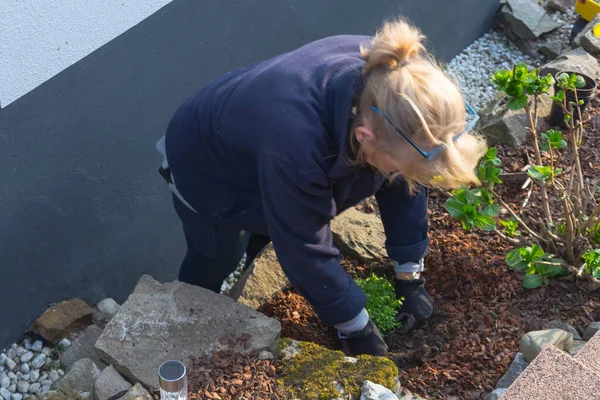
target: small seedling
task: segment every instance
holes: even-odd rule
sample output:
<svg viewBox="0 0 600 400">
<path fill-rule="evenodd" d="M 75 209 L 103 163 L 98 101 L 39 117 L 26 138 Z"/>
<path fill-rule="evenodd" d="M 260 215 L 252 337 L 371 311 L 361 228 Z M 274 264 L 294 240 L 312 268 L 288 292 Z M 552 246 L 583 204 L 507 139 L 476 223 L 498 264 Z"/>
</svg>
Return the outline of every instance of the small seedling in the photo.
<svg viewBox="0 0 600 400">
<path fill-rule="evenodd" d="M 366 308 L 373 322 L 383 334 L 384 333 L 392 330 L 402 325 L 395 319 L 402 304 L 402 299 L 396 299 L 395 291 L 391 283 L 386 279 L 373 274 L 365 279 L 360 279 L 356 280 L 357 284 L 364 292 L 367 298 Z"/>
</svg>

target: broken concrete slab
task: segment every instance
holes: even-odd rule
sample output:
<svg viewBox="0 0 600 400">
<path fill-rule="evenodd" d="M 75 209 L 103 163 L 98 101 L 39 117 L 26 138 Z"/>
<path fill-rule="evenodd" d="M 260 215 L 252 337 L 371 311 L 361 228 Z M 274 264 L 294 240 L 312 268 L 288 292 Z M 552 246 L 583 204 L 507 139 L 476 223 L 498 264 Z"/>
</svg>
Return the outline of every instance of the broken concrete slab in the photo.
<svg viewBox="0 0 600 400">
<path fill-rule="evenodd" d="M 62 364 L 68 369 L 77 361 L 84 358 L 92 359 L 97 366 L 102 370 L 107 366 L 102 362 L 98 356 L 94 346 L 101 335 L 102 331 L 97 325 L 90 325 L 80 336 L 76 338 L 60 357 L 61 364 Z"/>
<path fill-rule="evenodd" d="M 524 357 L 522 353 L 517 353 L 513 361 L 509 367 L 507 371 L 503 376 L 498 382 L 495 389 L 505 389 L 511 386 L 514 381 L 522 374 L 529 364 Z"/>
<path fill-rule="evenodd" d="M 511 31 L 520 38 L 526 40 L 533 40 L 544 34 L 560 28 L 561 25 L 554 21 L 538 3 L 534 0 L 507 0 L 505 5 L 501 8 L 501 18 L 505 27 Z"/>
<path fill-rule="evenodd" d="M 180 282 L 171 282 L 162 284 L 145 274 L 139 281 L 134 291 L 108 324 L 95 346 L 101 360 L 107 364 L 111 364 L 129 381 L 142 383 L 145 387 L 154 389 L 158 387 L 157 369 L 162 362 L 169 360 L 178 360 L 186 363 L 191 355 L 201 356 L 203 352 L 243 344 L 234 348 L 240 351 L 245 352 L 268 350 L 274 351 L 280 336 L 281 325 L 278 321 L 257 312 L 248 306 L 237 303 L 230 298 L 199 287 Z M 246 340 L 235 340 L 244 336 Z"/>
<path fill-rule="evenodd" d="M 596 333 L 575 356 L 576 359 L 581 362 L 589 368 L 593 370 L 600 376 L 600 333 Z"/>
<path fill-rule="evenodd" d="M 556 59 L 562 52 L 562 44 L 555 40 L 546 40 L 538 50 L 550 60 Z"/>
<path fill-rule="evenodd" d="M 334 243 L 341 253 L 353 258 L 357 258 L 364 262 L 372 262 L 387 257 L 387 253 L 385 247 L 386 237 L 381 219 L 377 215 L 364 213 L 352 207 L 342 213 L 332 220 L 331 225 Z"/>
<path fill-rule="evenodd" d="M 79 396 L 86 399 L 92 399 L 93 397 L 94 383 L 101 373 L 99 369 L 91 359 L 83 359 L 76 362 L 72 367 L 68 373 L 55 383 L 55 388 L 65 393 L 75 393 Z"/>
<path fill-rule="evenodd" d="M 541 67 L 541 73 L 546 74 L 550 73 L 553 77 L 559 72 L 566 71 L 579 72 L 587 75 L 595 79 L 598 74 L 598 62 L 596 58 L 592 56 L 583 49 L 578 47 L 577 49 L 571 50 L 558 56 L 555 60 Z"/>
<path fill-rule="evenodd" d="M 288 279 L 281 267 L 272 244 L 269 244 L 258 256 L 247 270 L 242 275 L 239 280 L 229 293 L 228 296 L 240 303 L 245 304 L 255 309 L 257 309 L 266 301 L 282 289 L 290 284 Z"/>
<path fill-rule="evenodd" d="M 32 331 L 38 334 L 53 344 L 57 344 L 65 337 L 72 333 L 85 329 L 88 325 L 92 324 L 92 310 L 82 299 L 72 299 L 57 304 L 47 309 L 34 323 L 32 327 Z"/>
<path fill-rule="evenodd" d="M 148 393 L 148 392 L 141 384 L 137 383 L 123 396 L 123 397 L 118 400 L 153 400 L 152 396 Z"/>
<path fill-rule="evenodd" d="M 94 384 L 94 392 L 95 400 L 108 400 L 125 395 L 133 386 L 123 378 L 112 365 L 104 369 Z"/>
<path fill-rule="evenodd" d="M 596 333 L 600 331 L 600 322 L 593 322 L 584 330 L 583 340 L 587 341 L 591 339 Z"/>
</svg>

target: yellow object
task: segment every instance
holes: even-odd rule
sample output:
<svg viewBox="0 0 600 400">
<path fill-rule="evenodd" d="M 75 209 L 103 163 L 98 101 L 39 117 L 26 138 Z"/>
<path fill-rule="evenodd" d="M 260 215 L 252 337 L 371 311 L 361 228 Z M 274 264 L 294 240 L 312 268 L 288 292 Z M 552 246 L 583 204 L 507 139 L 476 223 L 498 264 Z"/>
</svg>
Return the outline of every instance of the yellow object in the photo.
<svg viewBox="0 0 600 400">
<path fill-rule="evenodd" d="M 598 24 L 596 24 L 593 28 L 593 34 L 594 32 L 595 37 L 600 37 L 600 23 Z"/>
<path fill-rule="evenodd" d="M 575 11 L 583 18 L 588 21 L 592 21 L 595 17 L 600 11 L 600 2 L 593 0 L 576 0 Z M 596 30 L 596 27 L 593 29 Z"/>
</svg>

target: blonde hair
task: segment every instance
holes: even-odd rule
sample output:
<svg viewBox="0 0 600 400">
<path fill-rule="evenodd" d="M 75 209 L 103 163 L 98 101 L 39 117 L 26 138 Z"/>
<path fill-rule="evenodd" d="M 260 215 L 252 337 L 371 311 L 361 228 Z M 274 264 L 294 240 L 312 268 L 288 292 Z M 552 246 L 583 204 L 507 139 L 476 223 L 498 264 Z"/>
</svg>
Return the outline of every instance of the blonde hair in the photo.
<svg viewBox="0 0 600 400">
<path fill-rule="evenodd" d="M 424 47 L 425 36 L 405 19 L 401 18 L 384 24 L 373 40 L 369 48 L 361 48 L 365 63 L 363 71 L 365 83 L 357 104 L 358 122 L 367 120 L 377 138 L 378 150 L 393 155 L 398 146 L 411 146 L 381 115 L 374 112 L 370 107 L 375 106 L 387 115 L 395 125 L 413 140 L 421 149 L 428 151 L 442 144 L 446 146 L 431 161 L 414 153 L 420 158 L 401 174 L 412 193 L 416 184 L 424 186 L 434 186 L 450 189 L 465 184 L 480 184 L 474 172 L 478 161 L 485 154 L 486 144 L 478 137 L 465 133 L 458 140 L 452 141 L 466 126 L 465 102 L 459 89 L 444 72 Z M 364 157 L 353 133 L 352 140 L 358 163 L 365 163 Z M 393 174 L 389 178 L 394 179 L 400 174 Z"/>
</svg>

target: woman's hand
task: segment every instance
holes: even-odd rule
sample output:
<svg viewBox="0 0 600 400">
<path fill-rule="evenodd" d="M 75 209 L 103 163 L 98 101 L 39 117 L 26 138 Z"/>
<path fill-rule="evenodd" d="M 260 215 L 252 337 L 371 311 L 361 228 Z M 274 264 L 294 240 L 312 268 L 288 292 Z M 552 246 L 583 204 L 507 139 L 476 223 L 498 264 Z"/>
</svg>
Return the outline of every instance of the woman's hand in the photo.
<svg viewBox="0 0 600 400">
<path fill-rule="evenodd" d="M 424 286 L 426 281 L 422 278 L 417 278 L 413 279 L 396 279 L 395 286 L 396 297 L 399 299 L 404 297 L 402 306 L 397 316 L 397 320 L 403 325 L 395 330 L 400 333 L 407 333 L 415 328 L 424 320 L 430 317 L 433 312 L 433 301 Z"/>
<path fill-rule="evenodd" d="M 386 354 L 388 350 L 388 348 L 380 334 L 378 329 L 371 319 L 369 321 L 365 327 L 365 328 L 360 331 L 344 334 L 338 331 L 338 337 L 341 342 L 343 352 L 348 356 L 357 356 L 363 354 L 377 356 L 382 356 Z"/>
</svg>

